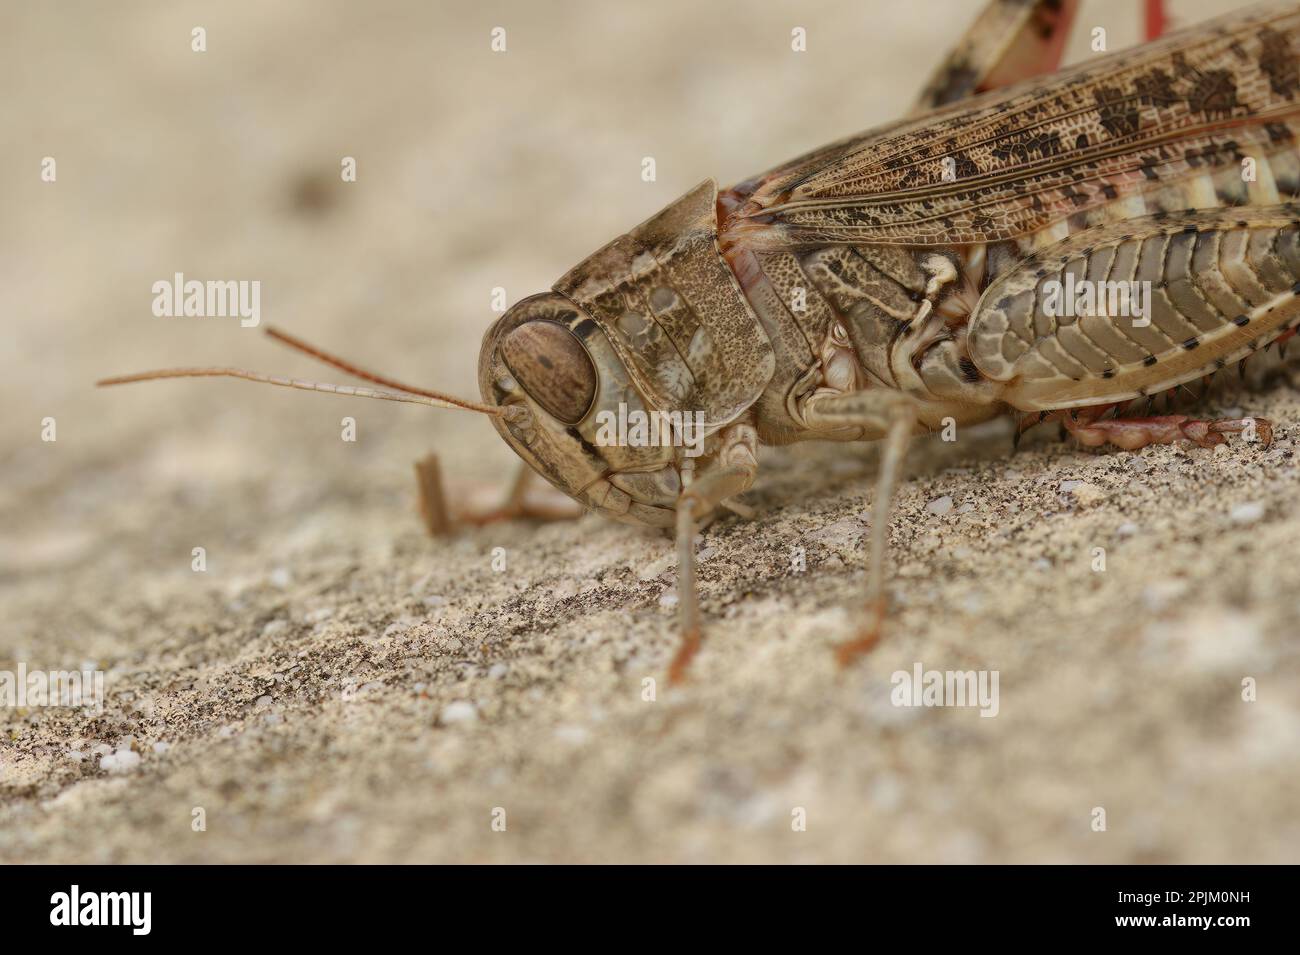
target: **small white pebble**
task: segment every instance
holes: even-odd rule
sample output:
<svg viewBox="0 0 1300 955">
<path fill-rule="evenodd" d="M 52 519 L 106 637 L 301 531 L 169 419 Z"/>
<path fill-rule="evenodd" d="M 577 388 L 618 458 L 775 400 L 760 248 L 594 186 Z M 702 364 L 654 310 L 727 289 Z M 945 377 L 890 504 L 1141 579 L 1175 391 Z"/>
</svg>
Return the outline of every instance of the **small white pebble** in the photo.
<svg viewBox="0 0 1300 955">
<path fill-rule="evenodd" d="M 858 518 L 847 518 L 839 520 L 813 531 L 810 535 L 813 539 L 833 544 L 845 543 L 862 537 L 864 532 L 863 521 Z"/>
<path fill-rule="evenodd" d="M 1254 502 L 1248 502 L 1234 506 L 1229 516 L 1233 523 L 1245 525 L 1257 522 L 1264 516 L 1265 509 L 1262 503 Z"/>
<path fill-rule="evenodd" d="M 942 516 L 948 513 L 953 507 L 953 500 L 951 496 L 945 495 L 932 501 L 927 504 L 927 510 L 931 513 L 937 516 Z"/>
<path fill-rule="evenodd" d="M 277 619 L 269 622 L 262 628 L 261 635 L 264 637 L 272 637 L 287 631 L 289 626 L 287 622 L 283 620 Z"/>
<path fill-rule="evenodd" d="M 272 697 L 268 695 L 263 695 L 258 698 L 255 705 L 259 707 L 266 707 L 272 705 L 273 701 Z"/>
<path fill-rule="evenodd" d="M 1135 522 L 1125 522 L 1118 527 L 1116 532 L 1118 536 L 1125 537 L 1131 537 L 1139 533 L 1140 528 Z"/>
<path fill-rule="evenodd" d="M 669 607 L 676 606 L 678 602 L 678 596 L 675 589 L 669 588 L 664 591 L 659 598 L 658 603 L 660 607 Z"/>
<path fill-rule="evenodd" d="M 583 744 L 589 739 L 590 735 L 589 731 L 581 726 L 571 725 L 563 725 L 555 728 L 554 734 L 557 739 L 564 742 L 579 745 Z"/>
<path fill-rule="evenodd" d="M 638 572 L 639 580 L 648 581 L 656 578 L 667 572 L 675 563 L 675 553 L 668 553 L 641 568 Z"/>
<path fill-rule="evenodd" d="M 472 724 L 478 720 L 478 710 L 472 702 L 462 700 L 450 703 L 444 706 L 440 713 L 439 720 L 443 725 L 466 724 Z"/>
<path fill-rule="evenodd" d="M 1178 579 L 1171 579 L 1149 583 L 1144 587 L 1141 593 L 1141 598 L 1144 605 L 1148 610 L 1157 613 L 1173 605 L 1184 597 L 1188 589 L 1188 582 Z"/>
<path fill-rule="evenodd" d="M 154 742 L 152 746 L 153 751 L 158 754 L 164 754 L 171 748 L 171 744 L 164 741 Z"/>
<path fill-rule="evenodd" d="M 279 567 L 272 570 L 269 576 L 269 580 L 272 585 L 279 589 L 283 589 L 291 583 L 291 573 L 286 567 Z"/>
<path fill-rule="evenodd" d="M 126 747 L 121 747 L 115 752 L 102 756 L 100 762 L 100 768 L 115 774 L 126 773 L 138 766 L 142 759 L 137 753 Z"/>
<path fill-rule="evenodd" d="M 498 662 L 494 664 L 489 668 L 488 677 L 495 680 L 503 679 L 509 672 L 509 668 L 506 664 Z"/>
</svg>

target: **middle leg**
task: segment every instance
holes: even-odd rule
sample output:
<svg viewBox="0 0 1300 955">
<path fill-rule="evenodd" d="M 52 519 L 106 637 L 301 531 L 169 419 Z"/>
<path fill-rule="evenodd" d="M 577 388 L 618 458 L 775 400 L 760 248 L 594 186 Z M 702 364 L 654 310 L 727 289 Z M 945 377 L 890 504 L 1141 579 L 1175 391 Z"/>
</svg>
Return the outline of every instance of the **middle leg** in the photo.
<svg viewBox="0 0 1300 955">
<path fill-rule="evenodd" d="M 842 395 L 814 394 L 803 411 L 809 427 L 831 430 L 860 425 L 867 434 L 883 434 L 885 442 L 874 493 L 866 585 L 865 618 L 854 638 L 838 645 L 835 650 L 838 662 L 844 667 L 873 648 L 879 640 L 887 607 L 885 588 L 885 563 L 893 498 L 903 473 L 905 455 L 917 423 L 916 402 L 901 391 L 867 389 Z"/>
</svg>

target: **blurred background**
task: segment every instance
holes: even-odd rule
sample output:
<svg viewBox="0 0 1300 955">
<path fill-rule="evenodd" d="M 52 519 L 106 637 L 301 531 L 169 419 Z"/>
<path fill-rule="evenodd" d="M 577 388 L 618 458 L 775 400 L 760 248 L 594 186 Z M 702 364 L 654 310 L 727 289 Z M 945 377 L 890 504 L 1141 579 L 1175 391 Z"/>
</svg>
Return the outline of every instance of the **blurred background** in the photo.
<svg viewBox="0 0 1300 955">
<path fill-rule="evenodd" d="M 1222 859 L 1246 839 L 1227 821 L 1196 846 L 1178 836 L 1186 820 L 1129 817 L 1126 839 L 1086 842 L 1086 814 L 1115 763 L 1082 757 L 1039 780 L 1029 766 L 1065 758 L 1059 744 L 1081 712 L 1037 716 L 1044 735 L 1005 739 L 997 758 L 956 771 L 968 731 L 938 728 L 913 739 L 845 700 L 820 648 L 797 645 L 844 624 L 833 610 L 856 593 L 856 539 L 819 538 L 833 553 L 825 583 L 793 594 L 768 593 L 766 624 L 735 608 L 758 584 L 733 583 L 749 558 L 723 530 L 719 570 L 706 574 L 716 629 L 753 642 L 756 671 L 740 647 L 727 668 L 740 681 L 684 703 L 644 726 L 638 688 L 673 648 L 668 547 L 657 535 L 586 520 L 535 532 L 513 525 L 439 543 L 424 538 L 415 511 L 411 462 L 433 449 L 441 454 L 451 490 L 464 503 L 484 504 L 505 488 L 516 461 L 485 421 L 470 415 L 219 381 L 159 382 L 100 392 L 98 377 L 176 365 L 231 365 L 328 381 L 341 379 L 232 318 L 155 318 L 152 284 L 181 272 L 189 279 L 260 280 L 261 319 L 397 379 L 476 398 L 476 364 L 495 286 L 513 301 L 546 288 L 573 264 L 710 175 L 724 186 L 842 135 L 897 117 L 975 15 L 975 0 L 906 3 L 656 0 L 654 3 L 10 3 L 0 10 L 0 658 L 109 669 L 110 712 L 94 721 L 63 713 L 10 714 L 0 754 L 0 853 L 8 860 L 879 859 L 886 861 Z M 767 498 L 780 511 L 776 541 L 804 534 L 799 507 L 820 527 L 850 520 L 861 508 L 870 459 L 813 451 L 819 477 L 779 458 Z M 1085 57 L 1092 26 L 1106 26 L 1111 50 L 1136 42 L 1141 4 L 1085 0 L 1069 60 Z M 877 809 L 797 846 L 788 840 L 788 801 L 848 807 L 870 790 Z M 1202 704 L 1173 698 L 1098 737 L 1110 747 L 1149 724 L 1168 734 Z M 512 798 L 534 825 L 522 841 L 487 843 L 487 808 Z M 962 789 L 988 801 L 964 810 L 956 788 L 945 799 L 910 798 L 932 772 L 965 773 Z M 1223 808 L 1232 781 L 1189 788 L 1176 801 L 1196 819 Z M 108 778 L 95 765 L 96 746 L 142 754 L 144 764 L 129 778 Z M 517 559 L 509 580 L 465 571 L 496 545 Z M 1171 4 L 1176 27 L 1235 7 L 1229 0 Z M 225 806 L 206 841 L 188 841 L 191 805 Z M 1156 753 L 1165 772 L 1189 750 L 1172 735 Z M 1152 527 L 1169 522 L 1169 499 L 1142 500 Z M 980 633 L 937 618 L 949 648 Z M 1093 651 L 1062 666 L 1094 685 Z M 816 652 L 806 684 L 788 677 L 801 652 Z M 204 545 L 211 569 L 202 576 L 189 569 L 193 546 Z M 1068 595 L 1041 610 L 1047 620 L 1077 610 Z M 368 715 L 338 701 L 371 687 Z M 1042 703 L 1069 698 L 1059 683 L 1041 683 Z M 338 439 L 342 416 L 357 419 L 358 441 Z M 807 53 L 790 48 L 791 28 L 807 29 Z M 340 160 L 356 158 L 356 182 L 340 180 Z M 1023 469 L 1070 463 L 1065 449 Z M 57 420 L 57 442 L 41 441 L 42 419 Z M 505 28 L 506 53 L 492 52 L 491 30 Z M 654 157 L 657 181 L 641 179 L 643 157 Z M 848 745 L 864 762 L 836 769 Z M 192 51 L 192 30 L 205 30 L 205 52 Z M 57 180 L 41 177 L 45 157 L 56 160 Z M 755 826 L 776 827 L 770 840 L 751 837 Z"/>
</svg>

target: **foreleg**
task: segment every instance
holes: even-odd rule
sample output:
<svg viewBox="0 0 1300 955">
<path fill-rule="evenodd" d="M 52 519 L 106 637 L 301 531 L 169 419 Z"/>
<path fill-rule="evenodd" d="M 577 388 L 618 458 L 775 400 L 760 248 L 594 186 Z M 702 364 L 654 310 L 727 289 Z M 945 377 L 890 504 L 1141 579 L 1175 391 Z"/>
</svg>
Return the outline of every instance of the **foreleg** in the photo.
<svg viewBox="0 0 1300 955">
<path fill-rule="evenodd" d="M 752 485 L 757 473 L 756 449 L 757 438 L 753 428 L 746 424 L 732 425 L 723 434 L 723 443 L 713 467 L 705 471 L 684 488 L 676 504 L 676 544 L 678 556 L 678 615 L 681 644 L 669 668 L 669 684 L 676 684 L 683 680 L 690 662 L 701 646 L 701 633 L 695 552 L 695 539 L 699 520 L 732 497 L 744 492 Z"/>
<path fill-rule="evenodd" d="M 451 532 L 455 524 L 478 526 L 509 520 L 555 521 L 573 519 L 582 515 L 583 507 L 548 487 L 541 492 L 551 497 L 545 498 L 529 493 L 536 480 L 536 472 L 522 461 L 506 497 L 500 505 L 487 511 L 464 511 L 452 516 L 444 486 L 439 459 L 436 454 L 431 453 L 415 463 L 420 512 L 430 536 L 445 536 Z"/>
</svg>

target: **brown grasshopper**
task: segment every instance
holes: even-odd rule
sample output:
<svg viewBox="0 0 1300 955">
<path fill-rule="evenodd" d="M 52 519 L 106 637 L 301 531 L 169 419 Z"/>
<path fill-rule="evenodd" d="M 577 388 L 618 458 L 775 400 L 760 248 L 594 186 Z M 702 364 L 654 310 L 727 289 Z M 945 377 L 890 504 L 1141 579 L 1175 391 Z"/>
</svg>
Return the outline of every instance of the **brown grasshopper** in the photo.
<svg viewBox="0 0 1300 955">
<path fill-rule="evenodd" d="M 1055 73 L 1078 0 L 993 0 L 934 77 L 908 119 L 835 143 L 721 191 L 710 179 L 561 276 L 551 291 L 520 300 L 486 331 L 478 366 L 483 404 L 394 383 L 275 332 L 275 337 L 390 391 L 277 379 L 234 369 L 181 369 L 110 379 L 109 383 L 182 375 L 226 375 L 315 390 L 458 407 L 483 412 L 531 470 L 586 507 L 620 521 L 676 529 L 681 643 L 671 673 L 679 678 L 700 642 L 693 545 L 700 522 L 755 483 L 759 445 L 809 440 L 885 440 L 873 503 L 865 625 L 839 652 L 844 661 L 872 646 L 882 619 L 890 503 L 912 435 L 1013 413 L 1022 428 L 1056 419 L 1085 446 L 1189 442 L 1209 447 L 1235 432 L 1270 442 L 1270 424 L 1262 419 L 1194 420 L 1184 415 L 1140 416 L 1134 405 L 1216 372 L 1292 335 L 1300 318 L 1300 207 L 1284 202 L 1300 194 L 1300 60 L 1300 7 L 1266 5 Z M 500 516 L 527 516 L 522 477 Z M 426 514 L 445 514 L 436 482 L 428 481 Z M 638 432 L 611 435 L 611 421 L 650 421 Z M 698 423 L 697 442 L 687 442 L 687 422 Z"/>
</svg>

